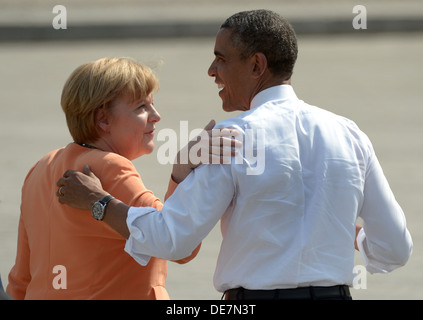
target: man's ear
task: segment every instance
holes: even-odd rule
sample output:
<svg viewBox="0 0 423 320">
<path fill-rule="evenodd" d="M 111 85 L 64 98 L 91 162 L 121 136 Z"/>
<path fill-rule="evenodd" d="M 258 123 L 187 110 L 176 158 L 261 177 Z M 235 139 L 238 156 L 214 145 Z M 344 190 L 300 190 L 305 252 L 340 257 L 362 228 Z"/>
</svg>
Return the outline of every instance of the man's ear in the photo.
<svg viewBox="0 0 423 320">
<path fill-rule="evenodd" d="M 100 130 L 106 133 L 110 132 L 110 117 L 109 112 L 108 112 L 103 108 L 105 107 L 100 107 L 96 112 L 96 124 Z"/>
<path fill-rule="evenodd" d="M 258 78 L 262 76 L 268 67 L 267 60 L 266 56 L 262 53 L 258 52 L 253 55 L 253 64 L 254 62 L 253 71 L 253 76 L 256 78 Z"/>
</svg>

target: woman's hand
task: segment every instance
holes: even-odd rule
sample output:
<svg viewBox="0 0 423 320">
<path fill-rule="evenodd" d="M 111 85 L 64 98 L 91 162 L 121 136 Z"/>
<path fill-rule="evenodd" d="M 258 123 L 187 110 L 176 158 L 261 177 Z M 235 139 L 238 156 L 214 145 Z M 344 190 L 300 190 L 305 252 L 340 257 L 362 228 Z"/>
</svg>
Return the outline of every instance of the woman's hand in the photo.
<svg viewBox="0 0 423 320">
<path fill-rule="evenodd" d="M 237 154 L 236 148 L 239 148 L 243 144 L 238 140 L 234 138 L 240 134 L 237 130 L 228 128 L 218 129 L 212 129 L 215 125 L 215 121 L 211 120 L 204 128 L 202 132 L 194 139 L 190 141 L 187 145 L 178 152 L 172 173 L 172 179 L 177 183 L 182 182 L 191 171 L 200 165 L 208 163 L 219 164 L 227 164 L 231 162 L 231 157 Z"/>
<path fill-rule="evenodd" d="M 357 238 L 360 231 L 363 228 L 362 225 L 356 224 L 356 235 L 355 239 L 354 244 L 356 250 L 359 251 L 358 243 L 357 242 Z"/>
</svg>

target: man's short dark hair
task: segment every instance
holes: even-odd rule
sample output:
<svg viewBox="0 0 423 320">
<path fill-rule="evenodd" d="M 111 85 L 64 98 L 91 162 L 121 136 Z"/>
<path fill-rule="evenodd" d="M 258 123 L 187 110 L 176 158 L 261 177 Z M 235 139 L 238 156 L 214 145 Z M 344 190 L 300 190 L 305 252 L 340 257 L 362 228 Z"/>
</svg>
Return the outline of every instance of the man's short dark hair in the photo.
<svg viewBox="0 0 423 320">
<path fill-rule="evenodd" d="M 274 75 L 280 75 L 287 79 L 291 77 L 298 52 L 297 41 L 294 29 L 287 20 L 276 13 L 268 10 L 253 10 L 240 12 L 228 18 L 220 27 L 232 30 L 232 39 L 234 47 L 241 52 L 241 57 L 246 58 L 250 57 L 254 54 L 260 52 L 266 56 L 269 69 Z"/>
</svg>

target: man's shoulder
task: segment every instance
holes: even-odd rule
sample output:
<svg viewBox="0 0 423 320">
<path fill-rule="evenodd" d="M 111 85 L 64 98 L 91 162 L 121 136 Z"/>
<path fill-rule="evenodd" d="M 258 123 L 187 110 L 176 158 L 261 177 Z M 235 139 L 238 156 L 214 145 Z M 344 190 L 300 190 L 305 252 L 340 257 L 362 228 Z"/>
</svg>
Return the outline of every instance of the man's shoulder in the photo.
<svg viewBox="0 0 423 320">
<path fill-rule="evenodd" d="M 254 108 L 243 112 L 236 116 L 225 119 L 221 121 L 216 124 L 215 128 L 233 128 L 241 131 L 242 132 L 246 129 L 247 129 L 254 125 L 257 121 L 258 120 L 263 118 L 263 115 L 258 115 L 257 113 L 258 109 Z"/>
<path fill-rule="evenodd" d="M 366 133 L 362 131 L 355 121 L 344 116 L 325 109 L 310 105 L 306 105 L 303 110 L 305 110 L 305 114 L 309 113 L 310 117 L 308 117 L 312 123 L 316 126 L 322 128 L 326 128 L 325 131 L 329 130 L 334 134 L 347 135 L 352 138 L 360 144 L 367 147 L 367 148 L 371 148 L 371 142 Z"/>
<path fill-rule="evenodd" d="M 215 128 L 227 128 L 242 129 L 246 126 L 245 125 L 247 122 L 244 117 L 241 116 L 243 115 L 239 115 L 237 116 L 225 119 L 219 122 L 215 125 Z"/>
<path fill-rule="evenodd" d="M 311 114 L 313 119 L 325 118 L 325 121 L 333 121 L 341 124 L 348 127 L 353 128 L 356 130 L 360 130 L 357 124 L 352 120 L 342 115 L 341 115 L 329 110 L 312 105 L 303 102 L 302 105 L 301 111 L 305 114 Z"/>
</svg>

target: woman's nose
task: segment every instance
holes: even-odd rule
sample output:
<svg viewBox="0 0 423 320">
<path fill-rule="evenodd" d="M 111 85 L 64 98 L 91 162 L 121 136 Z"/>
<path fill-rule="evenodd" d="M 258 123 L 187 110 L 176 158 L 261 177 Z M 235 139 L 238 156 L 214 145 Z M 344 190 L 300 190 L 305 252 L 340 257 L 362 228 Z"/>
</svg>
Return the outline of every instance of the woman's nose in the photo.
<svg viewBox="0 0 423 320">
<path fill-rule="evenodd" d="M 149 120 L 152 122 L 157 122 L 161 120 L 161 116 L 160 115 L 154 107 L 152 106 L 151 112 L 149 116 Z"/>
</svg>

